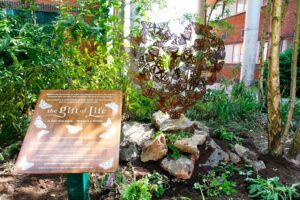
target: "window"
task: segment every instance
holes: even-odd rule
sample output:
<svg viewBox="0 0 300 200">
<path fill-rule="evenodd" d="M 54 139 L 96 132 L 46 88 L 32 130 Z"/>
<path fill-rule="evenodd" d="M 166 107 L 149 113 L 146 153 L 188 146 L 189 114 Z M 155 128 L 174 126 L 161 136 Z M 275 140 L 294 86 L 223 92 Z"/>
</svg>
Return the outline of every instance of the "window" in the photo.
<svg viewBox="0 0 300 200">
<path fill-rule="evenodd" d="M 233 63 L 237 63 L 241 62 L 242 48 L 243 45 L 241 44 L 236 44 L 234 45 L 233 56 Z"/>
<path fill-rule="evenodd" d="M 213 10 L 211 18 L 214 19 L 215 19 L 221 16 L 223 11 L 223 3 L 221 2 L 217 4 L 215 9 Z"/>
<path fill-rule="evenodd" d="M 241 43 L 236 43 L 238 44 L 225 45 L 225 53 L 226 51 L 225 63 L 229 64 L 236 63 L 241 63 L 243 58 L 243 44 Z"/>
<path fill-rule="evenodd" d="M 37 11 L 35 12 L 37 21 L 38 24 L 48 24 L 55 20 L 59 15 L 58 13 L 54 12 Z M 25 11 L 14 9 L 4 9 L 4 13 L 5 12 L 8 14 L 15 15 L 19 15 L 24 16 L 22 15 L 27 15 L 27 12 Z"/>
<path fill-rule="evenodd" d="M 232 3 L 227 6 L 227 8 L 229 12 L 229 16 L 232 16 L 236 14 L 236 2 Z"/>
<path fill-rule="evenodd" d="M 293 43 L 292 40 L 289 40 L 285 39 L 281 41 L 281 49 L 280 47 L 281 52 L 284 52 L 285 50 L 293 47 Z"/>
<path fill-rule="evenodd" d="M 8 9 L 6 8 L 2 10 L 7 14 L 14 15 L 16 14 L 15 10 L 11 9 Z"/>
<path fill-rule="evenodd" d="M 233 48 L 233 45 L 225 45 L 225 50 L 226 54 L 225 59 L 225 63 L 232 63 Z"/>
<path fill-rule="evenodd" d="M 237 13 L 245 12 L 246 11 L 246 7 L 247 1 L 245 0 L 237 0 Z"/>
<path fill-rule="evenodd" d="M 50 12 L 36 11 L 36 16 L 38 25 L 39 24 L 49 24 L 56 19 L 59 15 L 59 14 L 54 12 Z"/>
</svg>

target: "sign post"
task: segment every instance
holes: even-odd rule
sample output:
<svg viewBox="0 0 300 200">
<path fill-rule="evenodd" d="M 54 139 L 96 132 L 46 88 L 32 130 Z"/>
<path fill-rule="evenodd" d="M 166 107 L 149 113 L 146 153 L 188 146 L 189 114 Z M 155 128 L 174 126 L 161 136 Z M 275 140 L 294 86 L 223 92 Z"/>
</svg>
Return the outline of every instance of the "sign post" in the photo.
<svg viewBox="0 0 300 200">
<path fill-rule="evenodd" d="M 70 200 L 89 200 L 89 191 L 88 172 L 108 173 L 117 171 L 119 159 L 119 150 L 121 123 L 122 91 L 110 90 L 99 90 L 93 91 L 81 90 L 77 91 L 73 90 L 47 90 L 42 91 L 37 102 L 33 116 L 22 145 L 14 171 L 15 174 L 68 174 L 68 196 Z"/>
<path fill-rule="evenodd" d="M 89 200 L 89 179 L 88 181 L 89 176 L 88 173 L 82 173 L 78 174 L 68 174 L 67 177 L 68 198 L 70 200 Z"/>
</svg>

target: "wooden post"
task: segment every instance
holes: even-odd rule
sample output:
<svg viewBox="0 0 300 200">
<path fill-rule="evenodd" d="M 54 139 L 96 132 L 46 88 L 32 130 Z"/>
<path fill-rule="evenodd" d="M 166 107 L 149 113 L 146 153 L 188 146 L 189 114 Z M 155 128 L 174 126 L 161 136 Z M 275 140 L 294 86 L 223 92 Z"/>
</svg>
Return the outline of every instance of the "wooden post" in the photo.
<svg viewBox="0 0 300 200">
<path fill-rule="evenodd" d="M 67 177 L 68 198 L 70 200 L 88 200 L 90 199 L 89 194 L 89 174 L 87 173 L 81 173 L 77 174 L 68 174 Z"/>
</svg>

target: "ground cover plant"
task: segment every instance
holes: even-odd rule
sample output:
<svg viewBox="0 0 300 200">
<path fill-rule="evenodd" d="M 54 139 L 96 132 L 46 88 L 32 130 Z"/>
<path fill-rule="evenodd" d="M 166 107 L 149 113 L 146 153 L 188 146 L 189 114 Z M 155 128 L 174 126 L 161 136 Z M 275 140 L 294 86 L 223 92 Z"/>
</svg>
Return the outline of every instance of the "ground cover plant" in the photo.
<svg viewBox="0 0 300 200">
<path fill-rule="evenodd" d="M 266 179 L 264 179 L 258 176 L 259 177 L 253 178 L 246 178 L 248 179 L 246 180 L 250 182 L 249 189 L 249 197 L 254 199 L 273 200 L 287 200 L 300 199 L 300 194 L 297 188 L 300 184 L 300 182 L 294 184 L 290 186 L 285 185 L 280 182 L 278 177 L 274 177 Z"/>
<path fill-rule="evenodd" d="M 205 176 L 204 175 L 200 182 L 201 183 L 195 183 L 194 188 L 207 196 L 212 197 L 219 196 L 223 194 L 228 195 L 230 195 L 237 192 L 234 188 L 236 185 L 236 183 L 228 180 L 228 176 L 224 173 L 223 173 L 219 176 L 216 175 L 215 171 L 211 171 L 210 173 Z"/>
</svg>

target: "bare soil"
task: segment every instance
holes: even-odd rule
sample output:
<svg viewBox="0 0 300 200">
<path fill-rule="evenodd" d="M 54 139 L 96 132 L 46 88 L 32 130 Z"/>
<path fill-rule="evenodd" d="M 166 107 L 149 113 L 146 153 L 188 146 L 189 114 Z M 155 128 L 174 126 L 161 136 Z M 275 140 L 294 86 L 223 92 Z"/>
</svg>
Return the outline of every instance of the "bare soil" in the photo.
<svg viewBox="0 0 300 200">
<path fill-rule="evenodd" d="M 66 175 L 28 175 L 16 176 L 12 175 L 12 170 L 15 162 L 15 158 L 9 161 L 0 163 L 0 200 L 63 200 L 67 199 L 66 180 Z M 196 200 L 201 200 L 202 198 L 200 193 L 192 188 L 194 183 L 199 181 L 202 175 L 206 174 L 211 169 L 207 167 L 200 167 L 199 164 L 204 163 L 212 152 L 209 149 L 205 149 L 204 144 L 198 147 L 201 153 L 199 159 L 196 163 L 193 175 L 191 179 L 186 181 L 179 180 L 169 175 L 159 167 L 158 162 L 153 162 L 143 163 L 139 161 L 133 163 L 133 166 L 137 166 L 145 169 L 149 171 L 156 171 L 164 174 L 169 177 L 169 188 L 165 192 L 165 196 L 159 199 L 180 199 L 180 197 L 187 197 Z M 300 181 L 300 167 L 283 158 L 275 158 L 259 153 L 253 142 L 252 138 L 246 136 L 244 145 L 249 148 L 255 151 L 259 154 L 259 158 L 265 162 L 267 168 L 259 172 L 259 175 L 265 178 L 276 176 L 278 176 L 283 183 L 288 184 L 292 184 Z M 237 183 L 237 187 L 238 193 L 229 197 L 225 196 L 214 198 L 205 198 L 208 200 L 222 200 L 233 199 L 244 200 L 248 199 L 247 194 L 247 184 L 243 179 L 245 178 L 238 175 L 234 175 L 231 180 Z M 216 139 L 214 140 L 225 150 L 229 148 L 229 142 Z M 91 200 L 105 199 L 102 197 L 108 194 L 102 194 L 91 192 Z M 125 167 L 128 163 L 120 163 L 120 167 Z M 112 197 L 109 199 L 117 199 L 116 197 Z"/>
</svg>

